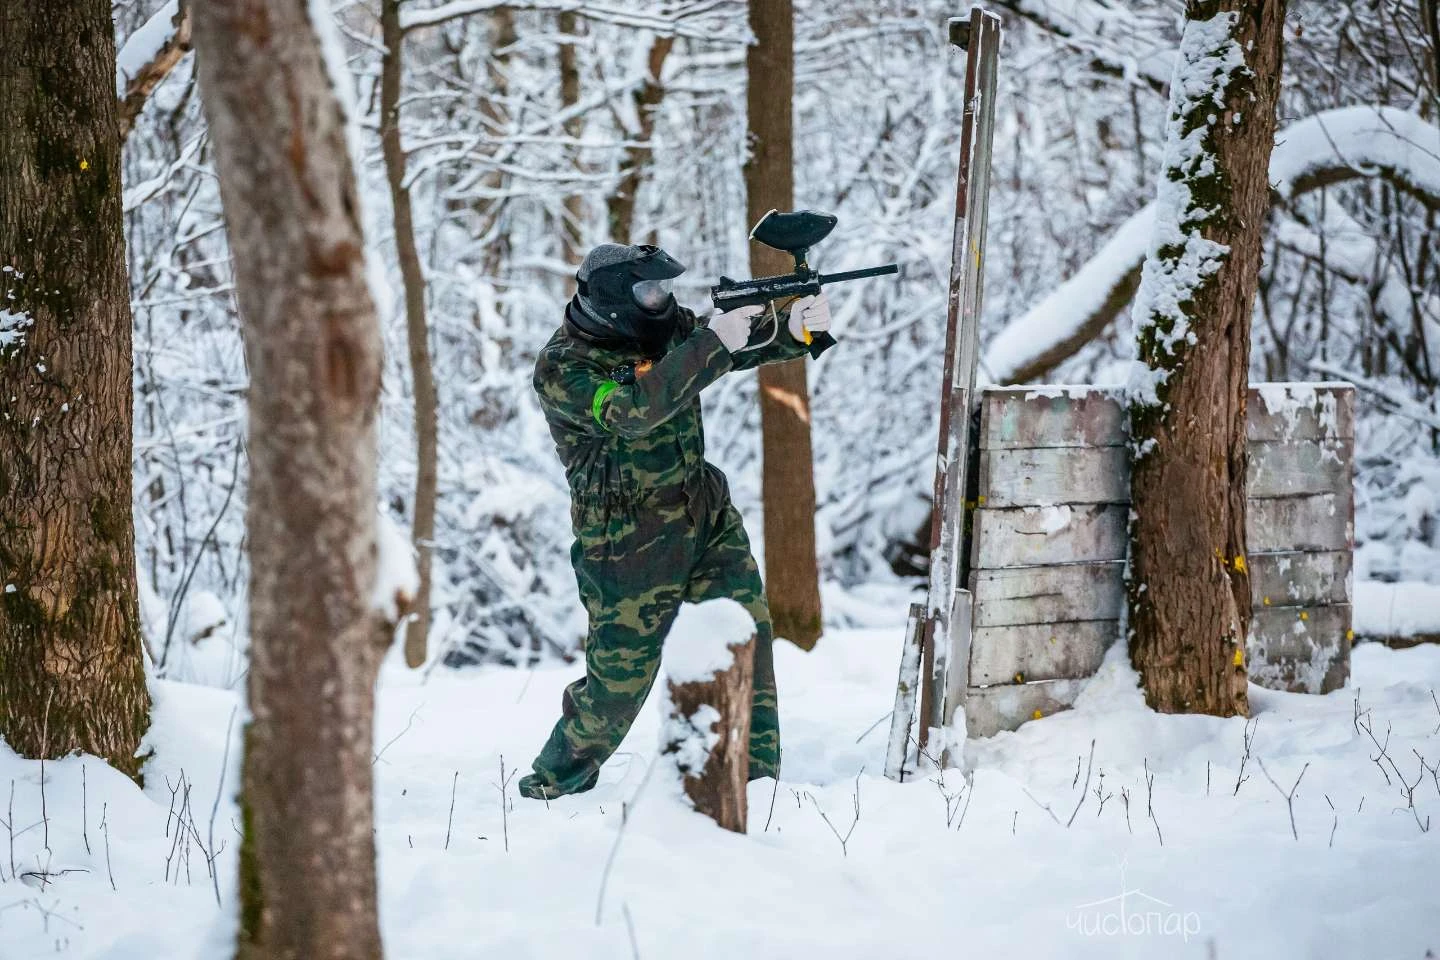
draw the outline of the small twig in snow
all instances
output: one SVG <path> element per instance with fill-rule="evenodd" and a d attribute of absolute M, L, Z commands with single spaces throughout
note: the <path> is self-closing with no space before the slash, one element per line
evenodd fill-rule
<path fill-rule="evenodd" d="M 1120 793 L 1125 813 L 1125 818 L 1128 832 L 1133 835 L 1130 818 L 1130 795 L 1128 789 L 1122 786 Z"/>
<path fill-rule="evenodd" d="M 825 823 L 842 846 L 842 856 L 848 857 L 848 842 L 857 826 L 861 817 L 860 796 L 860 779 L 863 774 L 863 766 L 856 778 L 853 799 L 854 816 L 852 823 L 843 837 L 813 795 L 814 794 L 805 793 Z"/>
<path fill-rule="evenodd" d="M 626 924 L 630 943 L 632 950 L 632 956 L 633 960 L 640 960 L 640 955 L 636 938 L 633 919 L 627 903 L 622 903 L 622 911 Z"/>
<path fill-rule="evenodd" d="M 609 876 L 617 855 L 629 817 L 630 811 L 641 795 L 659 763 L 657 758 L 652 758 L 644 777 L 628 803 L 622 803 L 622 811 L 621 822 L 603 870 L 600 886 L 598 891 L 595 918 L 596 927 L 600 926 L 603 909 L 603 903 Z"/>
<path fill-rule="evenodd" d="M 111 865 L 110 850 L 108 831 L 108 803 L 102 803 L 102 820 L 101 827 L 105 843 L 105 850 L 107 873 L 113 891 L 117 890 L 113 875 L 113 870 Z"/>
<path fill-rule="evenodd" d="M 1259 716 L 1252 721 L 1247 720 L 1244 725 L 1243 734 L 1243 751 L 1236 783 L 1231 796 L 1238 796 L 1239 789 L 1248 778 L 1244 774 L 1246 766 L 1251 757 L 1253 741 L 1258 728 Z"/>
<path fill-rule="evenodd" d="M 1028 789 L 1022 785 L 1022 791 L 1038 807 L 1048 814 L 1051 818 L 1058 826 L 1060 822 L 1050 805 L 1041 803 Z"/>
<path fill-rule="evenodd" d="M 1284 791 L 1268 772 L 1263 763 L 1263 759 L 1256 758 L 1264 775 L 1280 794 L 1286 798 L 1293 838 L 1298 842 L 1298 835 L 1294 815 L 1293 801 L 1295 793 L 1309 765 L 1308 761 L 1304 766 L 1288 794 Z"/>
<path fill-rule="evenodd" d="M 1081 790 L 1080 796 L 1075 808 L 1066 824 L 1067 829 L 1071 826 L 1080 809 L 1084 804 L 1089 788 L 1092 766 L 1093 768 L 1093 756 L 1096 741 L 1092 738 L 1086 769 L 1085 783 Z"/>
<path fill-rule="evenodd" d="M 1336 831 L 1338 827 L 1338 813 L 1333 803 L 1326 793 L 1325 798 L 1332 811 L 1332 830 L 1330 834 L 1328 846 L 1332 849 Z"/>
<path fill-rule="evenodd" d="M 91 856 L 91 850 L 88 838 L 88 789 L 86 769 L 86 765 L 82 761 L 82 836 L 87 856 Z"/>
<path fill-rule="evenodd" d="M 1099 774 L 1099 781 L 1093 792 L 1098 801 L 1099 807 L 1097 811 L 1097 820 L 1103 813 L 1103 808 L 1108 799 L 1113 798 L 1113 792 L 1107 793 L 1103 790 L 1104 773 L 1103 768 Z"/>
<path fill-rule="evenodd" d="M 1154 824 L 1160 845 L 1164 846 L 1162 831 L 1153 810 L 1153 786 L 1156 775 L 1148 770 L 1148 756 L 1143 761 L 1147 791 L 1147 814 Z"/>
<path fill-rule="evenodd" d="M 214 828 L 221 796 L 224 790 L 225 781 L 228 770 L 228 759 L 234 722 L 238 711 L 238 706 L 232 708 L 227 725 L 219 779 L 208 825 L 208 834 L 210 850 L 207 858 L 217 907 L 221 905 L 221 901 L 218 880 L 218 872 L 214 867 L 214 859 L 219 856 L 220 849 L 217 849 L 214 836 Z"/>
<path fill-rule="evenodd" d="M 767 832 L 772 821 L 779 780 L 783 763 L 783 755 L 778 765 L 772 786 L 772 794 L 770 801 L 769 808 L 765 825 L 763 832 Z"/>
<path fill-rule="evenodd" d="M 50 850 L 48 838 L 48 818 L 46 794 L 45 759 L 48 749 L 48 715 L 51 703 L 53 699 L 54 687 L 52 686 L 47 695 L 42 724 L 42 739 L 39 763 L 40 792 L 42 813 L 43 831 L 43 845 L 48 854 Z"/>
<path fill-rule="evenodd" d="M 372 766 L 378 763 L 388 749 L 411 729 L 416 716 L 426 703 L 422 702 L 411 714 L 404 728 L 382 747 L 380 751 L 374 755 L 372 762 Z"/>
<path fill-rule="evenodd" d="M 508 814 L 509 804 L 507 799 L 508 785 L 519 770 L 512 770 L 507 774 L 503 754 L 499 756 L 500 772 L 500 782 L 496 784 L 492 783 L 500 793 L 500 800 L 502 811 L 502 827 L 504 838 L 504 849 L 508 854 Z M 546 800 L 548 806 L 548 796 Z"/>
<path fill-rule="evenodd" d="M 855 740 L 856 745 L 861 743 L 865 738 L 893 715 L 893 710 L 880 718 Z"/>
<path fill-rule="evenodd" d="M 447 830 L 443 849 L 447 850 L 451 839 L 453 823 L 453 816 L 459 771 L 457 769 L 452 780 L 452 793 L 447 820 Z M 503 805 L 503 793 L 502 795 L 502 807 Z"/>

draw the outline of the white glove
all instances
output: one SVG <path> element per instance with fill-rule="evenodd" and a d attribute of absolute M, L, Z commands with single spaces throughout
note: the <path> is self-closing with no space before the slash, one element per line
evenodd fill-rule
<path fill-rule="evenodd" d="M 718 337 L 729 352 L 734 353 L 744 347 L 749 340 L 752 319 L 763 312 L 766 308 L 758 304 L 739 307 L 733 310 L 712 316 L 708 322 L 708 326 Z"/>
<path fill-rule="evenodd" d="M 790 335 L 799 342 L 808 344 L 811 340 L 810 333 L 826 331 L 830 328 L 831 318 L 827 297 L 823 292 L 819 295 L 799 298 L 793 302 L 789 313 L 788 328 Z"/>

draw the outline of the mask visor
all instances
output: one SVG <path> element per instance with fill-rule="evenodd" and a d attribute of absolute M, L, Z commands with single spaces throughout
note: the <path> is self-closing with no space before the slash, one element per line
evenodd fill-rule
<path fill-rule="evenodd" d="M 665 308 L 671 300 L 673 283 L 672 279 L 649 279 L 636 282 L 632 287 L 632 294 L 635 301 L 642 309 L 653 312 L 659 311 Z"/>

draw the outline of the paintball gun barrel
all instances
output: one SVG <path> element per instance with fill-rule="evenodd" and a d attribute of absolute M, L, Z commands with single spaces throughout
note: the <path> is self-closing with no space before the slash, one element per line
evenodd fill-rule
<path fill-rule="evenodd" d="M 811 269 L 807 261 L 809 249 L 831 234 L 839 219 L 833 215 L 811 211 L 781 212 L 772 210 L 758 222 L 750 234 L 751 238 L 769 247 L 787 252 L 794 258 L 795 270 L 789 274 L 738 281 L 723 276 L 711 290 L 712 301 L 717 311 L 726 312 L 743 306 L 762 305 L 769 307 L 768 318 L 779 327 L 778 309 L 799 297 L 819 295 L 826 285 L 898 273 L 898 265 L 892 264 L 832 274 L 821 274 Z M 835 341 L 826 331 L 813 335 L 810 354 L 816 356 Z"/>

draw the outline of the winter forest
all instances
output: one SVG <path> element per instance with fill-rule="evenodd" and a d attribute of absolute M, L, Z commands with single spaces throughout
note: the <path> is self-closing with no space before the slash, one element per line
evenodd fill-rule
<path fill-rule="evenodd" d="M 1440 950 L 1440 2 L 1430 0 L 800 0 L 0 0 L 0 960 L 43 958 L 928 958 L 933 956 L 1422 959 Z"/>

